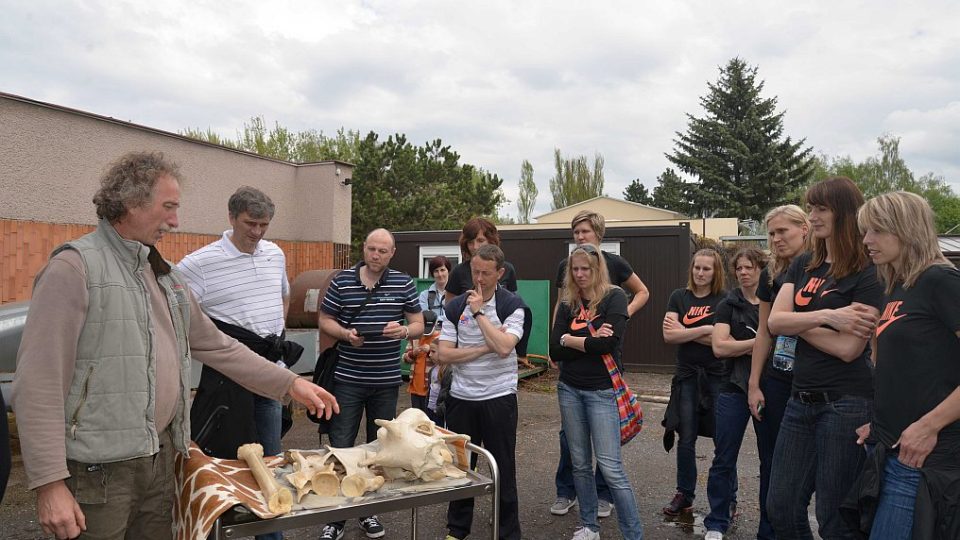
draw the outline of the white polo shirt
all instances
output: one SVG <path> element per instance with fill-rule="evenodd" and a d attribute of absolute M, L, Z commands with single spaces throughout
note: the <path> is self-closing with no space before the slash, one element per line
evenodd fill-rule
<path fill-rule="evenodd" d="M 508 357 L 502 358 L 493 351 L 469 362 L 451 365 L 453 376 L 450 393 L 454 398 L 472 401 L 486 400 L 516 393 L 518 384 L 518 368 L 516 351 L 512 349 Z M 440 340 L 456 343 L 458 348 L 481 347 L 485 342 L 482 332 L 467 305 L 456 326 L 449 324 L 442 324 Z M 520 339 L 523 335 L 524 309 L 519 308 L 509 315 L 505 323 L 501 323 L 497 315 L 495 295 L 483 308 L 483 313 L 494 326 L 505 326 L 505 331 Z"/>
<path fill-rule="evenodd" d="M 275 244 L 265 240 L 259 241 L 253 254 L 241 252 L 230 239 L 233 230 L 224 231 L 221 239 L 185 256 L 177 265 L 205 313 L 211 317 L 252 331 L 261 336 L 281 333 L 284 328 L 283 298 L 289 296 L 289 285 L 286 273 L 284 252 Z"/>

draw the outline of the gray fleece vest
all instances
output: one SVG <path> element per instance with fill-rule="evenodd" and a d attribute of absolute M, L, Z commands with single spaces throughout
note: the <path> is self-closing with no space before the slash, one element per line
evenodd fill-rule
<path fill-rule="evenodd" d="M 65 249 L 75 249 L 82 257 L 87 274 L 88 305 L 84 326 L 79 337 L 74 375 L 65 402 L 66 436 L 66 454 L 69 459 L 84 463 L 106 463 L 153 455 L 159 451 L 159 437 L 155 421 L 156 365 L 152 314 L 149 294 L 144 283 L 144 269 L 150 264 L 166 297 L 179 346 L 181 394 L 170 429 L 175 448 L 184 453 L 189 443 L 189 401 L 191 365 L 187 336 L 190 308 L 186 285 L 154 248 L 122 238 L 108 222 L 101 220 L 96 231 L 61 246 L 54 251 L 53 255 Z"/>

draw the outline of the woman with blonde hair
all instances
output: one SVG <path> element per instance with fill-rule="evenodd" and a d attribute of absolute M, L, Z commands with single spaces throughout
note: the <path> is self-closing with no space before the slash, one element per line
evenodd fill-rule
<path fill-rule="evenodd" d="M 867 437 L 877 445 L 863 475 L 875 479 L 879 496 L 870 534 L 870 539 L 897 540 L 915 538 L 960 538 L 960 519 L 957 506 L 960 496 L 960 366 L 960 273 L 941 253 L 935 231 L 932 211 L 923 197 L 907 192 L 891 192 L 871 199 L 859 210 L 858 219 L 864 242 L 885 288 L 884 309 L 876 329 L 877 351 L 875 394 L 872 423 L 858 431 L 861 443 Z"/>
<path fill-rule="evenodd" d="M 675 495 L 662 510 L 665 515 L 674 516 L 692 509 L 697 479 L 696 442 L 700 432 L 713 435 L 714 415 L 713 405 L 718 393 L 723 364 L 716 358 L 711 347 L 717 305 L 725 296 L 724 264 L 720 253 L 713 249 L 700 249 L 691 259 L 687 287 L 674 290 L 671 294 L 661 328 L 665 343 L 679 345 L 675 375 L 671 384 L 671 395 L 664 421 L 669 441 L 675 430 L 679 435 L 677 446 L 677 482 Z"/>
<path fill-rule="evenodd" d="M 772 304 L 786 278 L 789 265 L 795 257 L 810 250 L 811 241 L 810 226 L 806 212 L 798 206 L 790 204 L 772 208 L 765 217 L 768 239 L 768 246 L 772 260 L 761 274 L 756 294 L 759 300 L 759 324 L 752 354 L 750 377 L 748 381 L 748 403 L 751 413 L 756 420 L 755 427 L 760 465 L 759 499 L 761 512 L 757 535 L 757 540 L 773 540 L 775 536 L 767 515 L 765 502 L 769 488 L 772 459 L 782 418 L 790 395 L 793 377 L 793 364 L 797 340 L 796 336 L 776 336 L 769 333 L 767 322 Z"/>
<path fill-rule="evenodd" d="M 619 354 L 619 343 L 626 326 L 628 300 L 623 290 L 610 284 L 604 259 L 598 248 L 591 244 L 584 244 L 574 249 L 568 258 L 567 274 L 557 307 L 550 342 L 550 356 L 560 364 L 560 375 L 557 390 L 563 428 L 569 443 L 576 495 L 579 504 L 580 526 L 573 536 L 574 540 L 599 540 L 598 502 L 593 465 L 593 453 L 610 490 L 617 512 L 618 524 L 622 537 L 628 540 L 640 540 L 644 535 L 635 496 L 624 469 L 621 455 L 619 414 L 611 376 L 603 356 Z"/>
<path fill-rule="evenodd" d="M 814 241 L 812 252 L 795 257 L 776 298 L 768 321 L 770 332 L 777 335 L 798 336 L 793 367 L 792 397 L 787 404 L 774 452 L 767 504 L 767 514 L 779 540 L 812 538 L 807 509 L 814 491 L 816 495 L 816 513 L 820 536 L 826 540 L 853 538 L 853 533 L 840 518 L 839 504 L 858 474 L 865 455 L 850 433 L 869 420 L 873 394 L 871 351 L 868 343 L 878 316 L 882 295 L 874 267 L 868 259 L 856 223 L 856 214 L 863 201 L 862 193 L 848 177 L 832 177 L 812 185 L 805 194 Z"/>

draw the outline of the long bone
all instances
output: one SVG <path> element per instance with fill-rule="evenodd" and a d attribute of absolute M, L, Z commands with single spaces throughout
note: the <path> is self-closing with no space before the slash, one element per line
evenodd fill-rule
<path fill-rule="evenodd" d="M 278 514 L 284 514 L 290 512 L 292 508 L 293 496 L 289 490 L 280 486 L 272 473 L 267 467 L 263 459 L 263 449 L 260 444 L 253 443 L 240 446 L 237 451 L 238 459 L 246 462 L 259 486 L 270 512 Z"/>

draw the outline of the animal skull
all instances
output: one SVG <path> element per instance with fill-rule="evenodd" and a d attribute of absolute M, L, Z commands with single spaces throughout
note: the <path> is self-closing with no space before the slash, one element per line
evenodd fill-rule
<path fill-rule="evenodd" d="M 438 480 L 448 476 L 462 477 L 466 474 L 452 465 L 452 455 L 446 446 L 448 441 L 459 440 L 469 440 L 469 436 L 456 434 L 443 434 L 437 430 L 434 423 L 421 410 L 412 408 L 404 411 L 392 421 L 377 419 L 379 452 L 359 461 L 359 465 L 375 465 L 381 467 L 386 476 L 392 479 L 421 479 L 427 481 Z"/>

